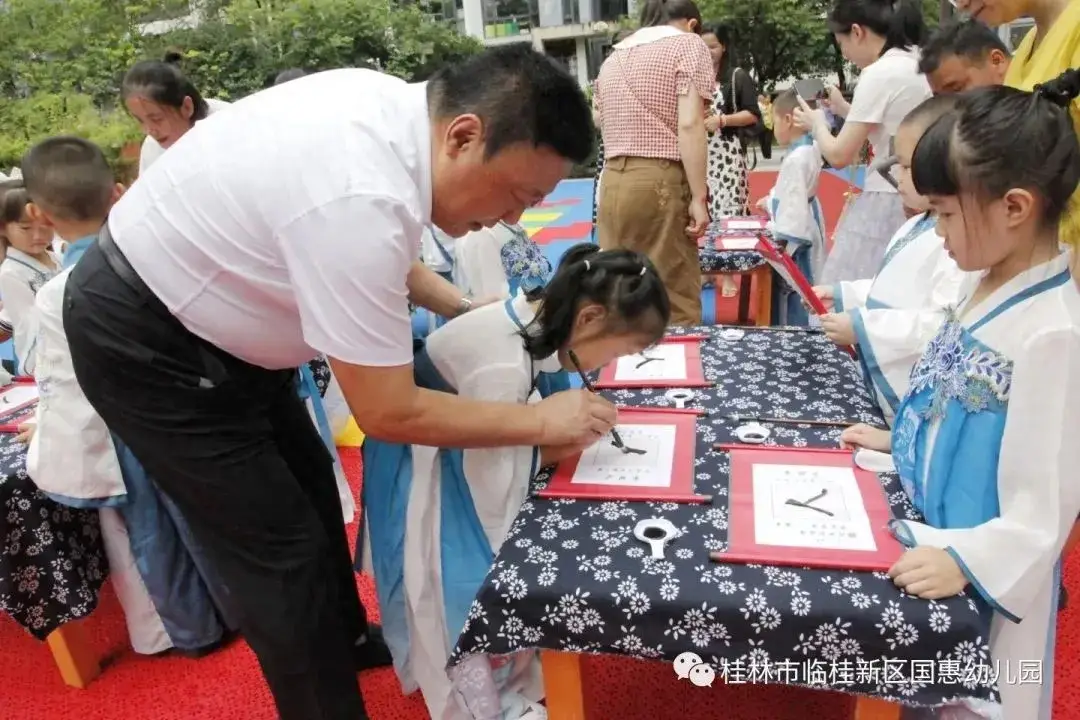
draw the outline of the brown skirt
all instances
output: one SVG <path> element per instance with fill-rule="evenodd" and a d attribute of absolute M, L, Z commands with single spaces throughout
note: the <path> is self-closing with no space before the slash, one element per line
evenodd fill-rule
<path fill-rule="evenodd" d="M 672 309 L 671 324 L 687 326 L 701 324 L 701 276 L 696 241 L 685 233 L 689 220 L 690 189 L 681 163 L 669 160 L 629 157 L 616 157 L 605 162 L 597 220 L 599 245 L 604 249 L 621 248 L 640 252 L 648 256 L 655 266 L 668 292 Z"/>

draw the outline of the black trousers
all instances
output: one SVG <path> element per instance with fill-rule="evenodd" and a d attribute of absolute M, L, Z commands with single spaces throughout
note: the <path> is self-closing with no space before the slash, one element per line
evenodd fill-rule
<path fill-rule="evenodd" d="M 188 332 L 147 288 L 106 235 L 86 252 L 67 282 L 63 318 L 77 378 L 87 398 L 113 432 L 127 444 L 163 492 L 180 508 L 215 572 L 225 601 L 237 613 L 241 631 L 256 654 L 283 720 L 355 720 L 366 717 L 354 667 L 353 646 L 368 624 L 357 593 L 331 458 L 296 391 L 296 370 L 265 370 L 242 361 Z"/>

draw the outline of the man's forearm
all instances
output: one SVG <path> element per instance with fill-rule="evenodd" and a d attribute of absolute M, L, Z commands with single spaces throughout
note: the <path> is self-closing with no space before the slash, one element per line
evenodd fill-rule
<path fill-rule="evenodd" d="M 484 402 L 465 399 L 453 394 L 437 392 L 418 388 L 413 399 L 368 419 L 361 428 L 364 432 L 384 441 L 416 444 L 437 447 L 480 448 L 538 444 L 542 441 L 543 427 L 538 415 L 529 406 L 510 403 Z"/>
<path fill-rule="evenodd" d="M 406 280 L 410 299 L 415 304 L 425 308 L 436 314 L 450 318 L 457 316 L 463 309 L 463 294 L 458 288 L 422 263 L 414 262 Z"/>

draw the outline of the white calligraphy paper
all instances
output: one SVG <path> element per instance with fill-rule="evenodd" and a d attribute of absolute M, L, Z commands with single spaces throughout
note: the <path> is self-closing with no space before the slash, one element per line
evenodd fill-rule
<path fill-rule="evenodd" d="M 725 224 L 725 229 L 730 230 L 759 230 L 763 228 L 763 224 L 761 221 L 753 220 L 728 220 Z"/>
<path fill-rule="evenodd" d="M 646 380 L 660 380 L 685 381 L 687 377 L 686 343 L 676 342 L 674 343 L 661 343 L 638 354 L 620 357 L 617 361 L 614 377 L 615 382 L 626 382 Z"/>
<path fill-rule="evenodd" d="M 0 395 L 0 415 L 7 409 L 14 409 L 32 401 L 36 401 L 39 396 L 38 389 L 36 384 L 26 383 L 16 383 L 5 387 Z"/>
<path fill-rule="evenodd" d="M 572 484 L 591 484 L 636 487 L 670 487 L 673 473 L 676 432 L 676 426 L 655 424 L 641 425 L 625 424 L 616 428 L 626 447 L 645 450 L 644 454 L 626 454 L 611 444 L 611 435 L 605 436 L 582 454 L 571 481 Z"/>
<path fill-rule="evenodd" d="M 720 238 L 719 242 L 724 250 L 755 250 L 758 246 L 758 238 L 746 238 L 736 237 L 734 238 Z"/>
<path fill-rule="evenodd" d="M 842 467 L 754 464 L 753 469 L 754 526 L 756 544 L 763 545 L 854 551 L 875 551 L 877 547 L 858 483 L 853 468 Z"/>

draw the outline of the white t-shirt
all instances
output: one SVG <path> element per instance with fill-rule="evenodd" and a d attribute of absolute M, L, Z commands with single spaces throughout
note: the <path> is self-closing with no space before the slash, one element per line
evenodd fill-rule
<path fill-rule="evenodd" d="M 256 93 L 197 123 L 135 183 L 111 211 L 108 224 L 113 238 L 147 286 L 191 332 L 249 363 L 272 369 L 296 367 L 321 352 L 346 362 L 376 367 L 410 364 L 413 355 L 406 278 L 412 263 L 418 260 L 422 234 L 431 217 L 430 132 L 426 88 L 369 70 L 344 69 L 315 74 Z"/>
<path fill-rule="evenodd" d="M 139 169 L 140 175 L 167 150 L 161 146 L 153 137 L 146 136 L 142 144 L 140 152 Z M 230 106 L 229 102 L 213 99 L 206 100 L 208 108 L 208 116 Z"/>
<path fill-rule="evenodd" d="M 932 92 L 926 79 L 918 70 L 918 53 L 914 50 L 894 49 L 887 51 L 877 60 L 862 71 L 854 91 L 853 100 L 845 121 L 875 125 L 869 136 L 875 158 L 880 159 L 889 156 L 890 139 L 894 136 L 901 122 L 908 113 L 930 96 Z M 864 186 L 865 191 L 888 192 L 896 193 L 896 189 L 876 173 L 868 173 Z"/>

